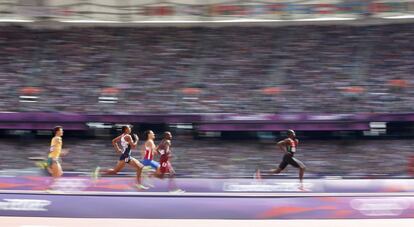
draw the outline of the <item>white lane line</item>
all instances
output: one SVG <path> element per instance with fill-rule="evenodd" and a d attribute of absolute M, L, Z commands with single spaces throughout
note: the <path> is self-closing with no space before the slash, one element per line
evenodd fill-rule
<path fill-rule="evenodd" d="M 397 196 L 406 197 L 414 196 L 414 192 L 396 192 L 374 193 L 367 192 L 353 193 L 326 193 L 322 192 L 314 193 L 310 192 L 294 193 L 288 193 L 290 192 L 282 193 L 251 193 L 247 192 L 241 193 L 234 193 L 230 192 L 226 193 L 220 192 L 186 192 L 182 193 L 164 192 L 115 192 L 93 191 L 72 191 L 68 192 L 60 191 L 53 191 L 31 190 L 0 190 L 0 194 L 24 194 L 47 195 L 70 195 L 75 196 L 79 195 L 100 196 L 144 196 L 149 197 L 153 196 L 158 197 L 226 197 L 393 197 Z"/>
<path fill-rule="evenodd" d="M 261 227 L 273 227 L 277 226 L 290 227 L 347 227 L 357 227 L 361 226 L 368 227 L 388 227 L 392 226 L 405 227 L 410 227 L 414 226 L 414 219 L 339 219 L 317 220 L 228 220 L 206 219 L 128 219 L 119 219 L 103 218 L 99 219 L 95 218 L 76 218 L 24 217 L 0 217 L 0 222 L 1 226 L 14 227 L 21 227 L 28 223 L 30 227 L 63 227 L 86 226 L 92 227 L 95 226 L 103 227 L 124 226 L 140 226 L 163 227 L 172 227 L 176 226 L 185 227 L 209 227 L 214 226 Z"/>

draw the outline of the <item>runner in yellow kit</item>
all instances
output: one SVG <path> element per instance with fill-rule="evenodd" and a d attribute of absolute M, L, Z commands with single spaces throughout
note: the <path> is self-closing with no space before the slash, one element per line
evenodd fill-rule
<path fill-rule="evenodd" d="M 62 168 L 60 162 L 60 156 L 64 156 L 70 151 L 66 149 L 62 149 L 63 141 L 62 143 L 63 130 L 62 126 L 56 126 L 54 129 L 54 136 L 51 141 L 50 149 L 50 153 L 48 154 L 47 165 L 47 169 L 50 174 L 55 178 L 62 176 L 63 174 Z"/>

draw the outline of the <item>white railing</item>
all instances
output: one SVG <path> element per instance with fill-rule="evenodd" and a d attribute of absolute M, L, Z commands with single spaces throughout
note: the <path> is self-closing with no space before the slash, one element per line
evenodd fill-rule
<path fill-rule="evenodd" d="M 280 22 L 311 21 L 336 21 L 366 19 L 367 17 L 393 19 L 414 19 L 414 0 L 309 0 L 305 1 L 285 0 L 276 1 L 272 0 L 169 0 L 52 0 L 34 1 L 0 0 L 0 22 L 11 21 L 29 22 L 40 20 L 44 20 L 64 22 L 91 23 L 201 23 Z"/>

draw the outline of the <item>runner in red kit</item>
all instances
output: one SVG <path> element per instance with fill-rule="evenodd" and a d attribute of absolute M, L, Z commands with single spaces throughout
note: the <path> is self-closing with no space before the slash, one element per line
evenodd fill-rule
<path fill-rule="evenodd" d="M 165 174 L 168 174 L 170 178 L 169 181 L 169 190 L 172 192 L 185 192 L 177 187 L 173 178 L 175 177 L 175 171 L 172 166 L 170 161 L 169 161 L 172 156 L 171 147 L 172 134 L 168 131 L 166 131 L 162 140 L 158 146 L 157 151 L 160 156 L 160 173 L 159 177 L 164 179 Z"/>
<path fill-rule="evenodd" d="M 167 131 L 168 132 L 164 132 L 164 137 L 163 139 L 160 143 L 157 148 L 157 151 L 160 155 L 160 167 L 161 177 L 162 177 L 167 173 L 168 173 L 174 176 L 175 172 L 169 160 L 169 159 L 172 155 L 170 148 L 171 144 L 172 135 L 171 133 Z"/>

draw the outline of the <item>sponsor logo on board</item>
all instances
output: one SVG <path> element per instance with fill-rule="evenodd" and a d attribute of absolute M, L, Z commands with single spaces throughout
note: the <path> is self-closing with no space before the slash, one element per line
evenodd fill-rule
<path fill-rule="evenodd" d="M 24 199 L 5 199 L 2 201 L 0 201 L 0 210 L 21 211 L 47 211 L 46 207 L 50 205 L 52 201 L 44 200 Z"/>
<path fill-rule="evenodd" d="M 369 199 L 355 199 L 351 200 L 350 204 L 353 209 L 358 210 L 362 214 L 368 216 L 398 216 L 402 214 L 404 210 L 408 209 L 410 206 L 410 201 L 405 199 L 391 198 L 371 198 L 373 199 L 367 198 Z"/>

